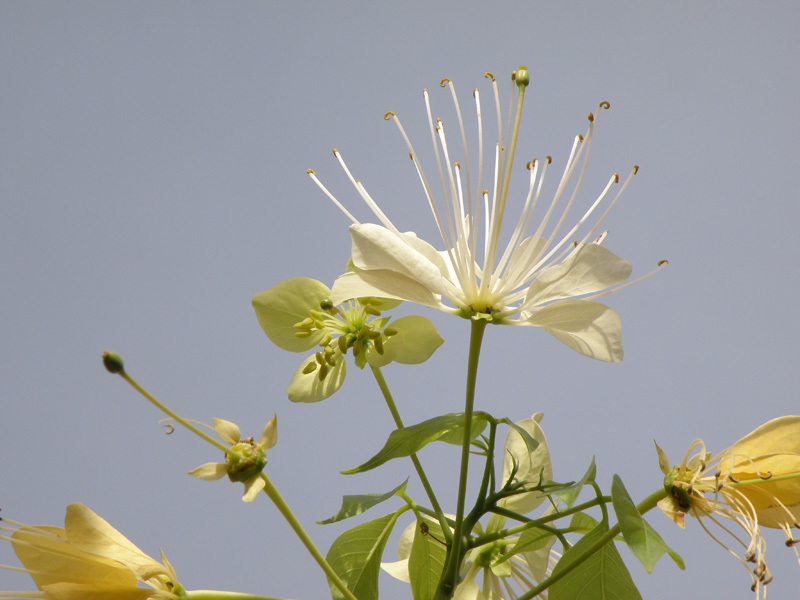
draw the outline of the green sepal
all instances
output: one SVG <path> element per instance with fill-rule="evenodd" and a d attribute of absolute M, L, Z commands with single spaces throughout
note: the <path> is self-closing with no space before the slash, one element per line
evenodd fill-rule
<path fill-rule="evenodd" d="M 324 379 L 320 380 L 319 375 L 320 366 L 310 373 L 302 373 L 309 362 L 316 361 L 313 354 L 302 362 L 296 371 L 286 391 L 289 399 L 293 402 L 310 403 L 317 402 L 332 396 L 341 386 L 346 376 L 346 361 L 337 350 L 335 354 L 335 365 L 329 369 Z"/>
<path fill-rule="evenodd" d="M 464 413 L 453 413 L 430 419 L 415 425 L 392 431 L 383 448 L 375 455 L 366 462 L 357 467 L 341 471 L 342 474 L 353 474 L 367 471 L 375 468 L 394 458 L 406 457 L 417 452 L 427 444 L 437 440 L 456 445 L 460 445 L 463 441 Z M 486 412 L 474 412 L 472 419 L 470 440 L 477 438 L 492 418 Z"/>
<path fill-rule="evenodd" d="M 641 600 L 641 596 L 634 583 L 613 542 L 609 541 L 551 586 L 548 591 L 548 600 L 606 600 L 610 599 Z M 572 565 L 577 557 L 606 533 L 607 527 L 601 524 L 583 537 L 573 546 L 565 552 L 551 574 L 555 575 L 568 566 Z"/>
<path fill-rule="evenodd" d="M 378 578 L 382 553 L 398 517 L 407 508 L 403 507 L 399 511 L 354 527 L 338 536 L 329 549 L 326 559 L 336 573 L 358 600 L 374 600 L 378 598 Z M 329 580 L 329 586 L 333 600 L 340 600 L 345 597 Z"/>
<path fill-rule="evenodd" d="M 408 564 L 409 575 L 412 595 L 413 600 L 431 600 L 435 595 L 444 566 L 447 550 L 446 546 L 442 542 L 444 538 L 440 524 L 434 520 L 422 519 L 427 527 L 427 534 L 421 531 L 420 522 L 417 523 Z"/>
<path fill-rule="evenodd" d="M 270 340 L 281 349 L 293 352 L 304 352 L 316 346 L 326 333 L 320 330 L 313 331 L 310 336 L 303 338 L 294 335 L 299 331 L 293 326 L 308 317 L 311 310 L 320 311 L 320 302 L 330 298 L 330 289 L 322 283 L 310 278 L 299 277 L 286 280 L 263 292 L 255 294 L 251 301 L 260 325 Z"/>
<path fill-rule="evenodd" d="M 374 493 L 359 495 L 347 495 L 343 496 L 341 508 L 334 516 L 322 521 L 317 521 L 318 524 L 328 524 L 340 521 L 360 514 L 372 507 L 392 497 L 404 493 L 407 485 L 408 479 L 389 492 L 381 494 Z"/>
<path fill-rule="evenodd" d="M 642 564 L 648 573 L 652 572 L 653 567 L 659 558 L 666 552 L 681 569 L 686 568 L 680 556 L 668 547 L 658 533 L 641 516 L 618 475 L 613 475 L 611 489 L 612 504 L 617 517 L 624 540 L 634 555 Z"/>
<path fill-rule="evenodd" d="M 439 335 L 433 323 L 423 316 L 411 315 L 392 321 L 391 328 L 398 332 L 383 341 L 384 352 L 381 356 L 371 345 L 366 358 L 372 367 L 382 367 L 393 361 L 403 364 L 419 364 L 424 362 L 445 342 Z"/>

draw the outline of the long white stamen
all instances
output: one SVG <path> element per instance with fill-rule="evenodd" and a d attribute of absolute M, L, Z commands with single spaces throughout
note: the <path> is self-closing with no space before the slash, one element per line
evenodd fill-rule
<path fill-rule="evenodd" d="M 363 200 L 385 227 L 396 233 L 400 233 L 366 191 L 363 185 L 357 180 L 352 175 L 338 150 L 334 148 L 333 153 L 340 165 L 355 188 Z"/>
<path fill-rule="evenodd" d="M 358 220 L 354 218 L 348 210 L 335 198 L 319 180 L 312 169 L 307 169 L 307 173 L 310 177 L 316 184 L 337 207 L 355 224 L 360 224 Z"/>

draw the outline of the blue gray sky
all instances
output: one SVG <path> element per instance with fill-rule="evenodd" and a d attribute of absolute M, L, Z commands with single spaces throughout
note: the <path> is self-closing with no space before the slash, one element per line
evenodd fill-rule
<path fill-rule="evenodd" d="M 344 527 L 313 524 L 337 511 L 342 494 L 388 491 L 412 473 L 411 464 L 398 460 L 370 474 L 346 477 L 337 472 L 360 463 L 380 446 L 393 425 L 369 373 L 352 368 L 340 393 L 318 405 L 292 405 L 283 392 L 302 356 L 283 353 L 265 338 L 250 307 L 250 296 L 292 276 L 309 276 L 330 284 L 343 269 L 349 252 L 348 221 L 305 176 L 309 167 L 364 221 L 369 217 L 330 153 L 335 146 L 397 225 L 435 241 L 432 221 L 402 141 L 382 113 L 395 111 L 418 146 L 428 149 L 422 88 L 431 89 L 434 106 L 449 107 L 449 96 L 436 85 L 449 76 L 466 104 L 488 69 L 502 81 L 521 63 L 531 71 L 519 153 L 565 161 L 573 136 L 586 130 L 586 114 L 606 99 L 613 106 L 600 118 L 581 197 L 588 206 L 613 172 L 642 167 L 608 220 L 607 247 L 633 264 L 636 277 L 667 257 L 670 266 L 645 282 L 606 299 L 622 317 L 625 360 L 612 366 L 578 356 L 539 330 L 494 327 L 487 332 L 478 383 L 477 408 L 519 420 L 541 410 L 558 480 L 579 478 L 594 455 L 602 487 L 617 473 L 637 500 L 661 485 L 653 439 L 677 462 L 696 436 L 718 451 L 770 418 L 798 412 L 796 385 L 798 296 L 796 160 L 800 7 L 794 2 L 582 2 L 407 2 L 140 2 L 0 3 L 0 207 L 0 332 L 0 385 L 3 431 L 0 441 L 0 504 L 6 517 L 30 523 L 59 524 L 67 504 L 78 501 L 90 506 L 152 555 L 162 547 L 188 589 L 217 588 L 299 599 L 326 597 L 327 583 L 267 499 L 243 505 L 240 486 L 201 482 L 184 472 L 220 457 L 216 450 L 182 430 L 165 437 L 157 411 L 100 365 L 100 352 L 108 347 L 122 354 L 131 375 L 181 415 L 209 422 L 213 416 L 238 422 L 246 435 L 257 435 L 274 412 L 278 414 L 279 443 L 269 454 L 269 475 L 324 551 Z M 649 576 L 626 550 L 621 550 L 645 599 L 660 599 L 691 588 L 693 597 L 751 598 L 747 573 L 691 521 L 683 532 L 658 513 L 648 519 L 688 564 L 684 574 L 665 558 Z M 426 365 L 387 368 L 386 377 L 408 424 L 462 408 L 467 322 L 422 308 L 403 307 L 433 319 L 446 342 Z M 768 531 L 771 597 L 788 597 L 800 578 L 796 559 L 778 531 Z M 458 449 L 434 446 L 420 455 L 440 490 L 454 487 Z M 30 589 L 31 582 L 3 570 L 0 589 Z M 407 589 L 385 577 L 382 598 L 407 598 Z M 10 548 L 0 545 L 0 563 L 14 563 Z"/>

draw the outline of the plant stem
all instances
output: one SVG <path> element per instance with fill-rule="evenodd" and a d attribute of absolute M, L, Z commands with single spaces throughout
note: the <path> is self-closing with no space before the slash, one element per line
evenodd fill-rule
<path fill-rule="evenodd" d="M 604 533 L 598 540 L 588 547 L 571 561 L 564 569 L 560 570 L 546 579 L 540 584 L 527 592 L 519 596 L 517 600 L 530 600 L 548 588 L 586 560 L 593 554 L 599 550 L 620 533 L 620 526 L 617 524 Z M 644 514 L 656 506 L 657 502 L 666 496 L 666 490 L 662 488 L 650 495 L 635 507 L 640 514 Z"/>
<path fill-rule="evenodd" d="M 412 453 L 410 457 L 413 464 L 438 520 L 448 543 L 450 543 L 452 537 L 452 533 L 449 525 L 436 497 L 432 487 L 416 454 Z M 398 430 L 404 428 L 403 422 L 380 368 L 371 366 L 372 372 L 380 389 Z"/>
<path fill-rule="evenodd" d="M 470 341 L 468 359 L 464 417 L 464 432 L 462 447 L 460 472 L 455 523 L 452 542 L 448 549 L 442 574 L 434 598 L 436 600 L 449 600 L 453 594 L 458 581 L 458 575 L 463 554 L 466 550 L 466 545 L 463 541 L 464 534 L 463 529 L 464 513 L 470 446 L 472 438 L 471 431 L 478 364 L 482 340 L 485 328 L 488 323 L 485 319 L 477 319 L 471 321 Z"/>
<path fill-rule="evenodd" d="M 353 594 L 342 581 L 327 561 L 316 547 L 276 488 L 264 472 L 260 474 L 265 483 L 264 491 L 270 499 L 275 505 L 309 552 L 325 573 L 329 579 L 343 595 L 348 600 L 357 600 Z"/>

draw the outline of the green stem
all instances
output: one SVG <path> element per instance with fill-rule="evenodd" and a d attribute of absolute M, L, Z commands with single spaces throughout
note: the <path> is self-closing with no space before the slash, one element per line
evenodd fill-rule
<path fill-rule="evenodd" d="M 353 594 L 341 580 L 331 566 L 316 547 L 276 488 L 266 474 L 262 472 L 260 475 L 265 484 L 264 491 L 294 531 L 314 559 L 322 569 L 330 580 L 344 596 L 348 600 L 357 600 Z"/>
<path fill-rule="evenodd" d="M 566 567 L 558 571 L 545 580 L 540 584 L 518 597 L 518 600 L 530 600 L 547 589 L 552 585 L 581 564 L 593 554 L 599 550 L 620 533 L 620 526 L 617 524 L 604 533 L 601 537 L 575 557 L 571 561 Z M 635 507 L 640 514 L 644 514 L 656 506 L 657 503 L 666 496 L 666 490 L 662 488 L 646 498 Z"/>
<path fill-rule="evenodd" d="M 471 320 L 471 328 L 467 372 L 466 391 L 464 417 L 464 429 L 456 513 L 452 544 L 448 548 L 445 563 L 434 600 L 449 600 L 452 596 L 457 585 L 460 566 L 466 546 L 463 540 L 464 535 L 463 528 L 466 491 L 470 446 L 472 438 L 471 431 L 478 364 L 482 340 L 485 328 L 488 323 L 485 319 Z"/>
<path fill-rule="evenodd" d="M 188 600 L 287 600 L 278 598 L 251 594 L 223 591 L 207 590 L 195 590 L 185 592 L 185 598 Z"/>
<path fill-rule="evenodd" d="M 416 454 L 412 453 L 410 457 L 413 464 L 438 520 L 448 543 L 452 540 L 452 533 L 445 516 L 439 504 L 432 487 Z M 404 428 L 404 424 L 388 387 L 379 367 L 371 367 L 372 372 L 380 389 L 398 430 Z"/>
<path fill-rule="evenodd" d="M 143 396 L 160 410 L 185 427 L 206 441 L 218 448 L 228 455 L 231 451 L 230 447 L 224 445 L 179 416 L 159 401 L 149 393 L 124 371 L 122 371 L 118 374 Z"/>

